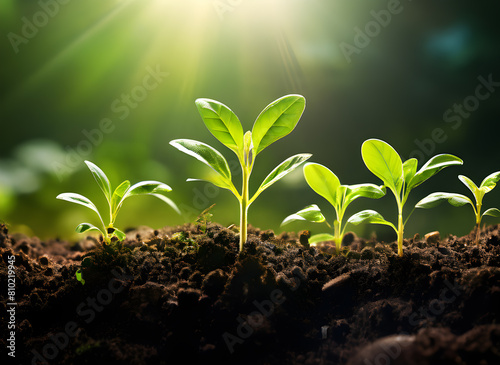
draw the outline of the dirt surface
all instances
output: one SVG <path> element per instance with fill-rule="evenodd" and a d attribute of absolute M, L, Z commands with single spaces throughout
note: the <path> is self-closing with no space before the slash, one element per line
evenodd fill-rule
<path fill-rule="evenodd" d="M 9 345 L 8 321 L 15 318 L 15 358 L 5 357 L 15 364 L 337 364 L 361 365 L 404 364 L 500 364 L 500 226 L 487 227 L 482 233 L 480 246 L 471 245 L 473 235 L 459 238 L 452 236 L 436 242 L 437 237 L 406 239 L 403 258 L 397 257 L 395 245 L 362 240 L 349 233 L 344 239 L 344 250 L 337 256 L 331 247 L 308 247 L 307 235 L 281 234 L 250 228 L 248 241 L 242 253 L 238 253 L 238 237 L 235 231 L 210 223 L 207 228 L 191 225 L 154 231 L 145 227 L 128 233 L 123 247 L 105 248 L 94 239 L 86 239 L 75 245 L 55 240 L 42 242 L 38 239 L 9 234 L 4 226 L 0 226 L 0 303 L 2 320 L 0 343 L 4 357 Z M 15 267 L 15 299 L 7 296 L 9 262 Z M 85 285 L 76 280 L 75 273 L 81 266 Z M 17 303 L 12 317 L 11 301 Z"/>

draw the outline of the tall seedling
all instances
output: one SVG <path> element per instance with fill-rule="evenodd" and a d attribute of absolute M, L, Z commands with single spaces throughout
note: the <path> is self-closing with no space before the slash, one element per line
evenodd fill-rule
<path fill-rule="evenodd" d="M 252 131 L 247 131 L 244 135 L 242 126 L 237 116 L 225 105 L 217 101 L 208 99 L 197 99 L 195 103 L 206 126 L 215 137 L 237 155 L 242 170 L 242 184 L 241 193 L 237 190 L 232 181 L 232 176 L 227 161 L 220 152 L 205 143 L 188 139 L 179 139 L 169 142 L 172 146 L 189 155 L 194 157 L 211 168 L 211 173 L 201 179 L 190 179 L 186 181 L 196 181 L 203 180 L 208 181 L 221 188 L 229 190 L 235 195 L 240 204 L 240 238 L 239 247 L 241 251 L 247 239 L 247 222 L 248 208 L 263 191 L 299 166 L 312 156 L 308 154 L 297 154 L 285 160 L 268 175 L 254 194 L 250 198 L 249 189 L 249 181 L 256 157 L 260 153 L 271 144 L 290 133 L 296 126 L 305 108 L 305 98 L 300 95 L 288 95 L 278 99 L 270 104 L 260 113 L 253 126 Z"/>
<path fill-rule="evenodd" d="M 380 213 L 372 210 L 365 210 L 354 215 L 347 221 L 351 223 L 358 224 L 363 222 L 386 225 L 392 227 L 397 234 L 398 255 L 403 257 L 403 241 L 404 227 L 411 214 L 403 221 L 403 209 L 409 195 L 410 191 L 431 177 L 444 168 L 453 165 L 462 165 L 463 161 L 458 157 L 448 154 L 442 154 L 434 156 L 417 171 L 418 161 L 414 158 L 409 159 L 403 163 L 399 155 L 392 146 L 382 140 L 374 139 L 369 139 L 362 144 L 362 157 L 365 164 L 369 170 L 383 181 L 385 186 L 392 191 L 396 199 L 398 214 L 397 227 L 392 223 L 384 219 Z"/>

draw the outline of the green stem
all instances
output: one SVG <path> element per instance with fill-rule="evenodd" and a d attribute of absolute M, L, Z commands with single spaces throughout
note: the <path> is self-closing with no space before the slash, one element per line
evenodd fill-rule
<path fill-rule="evenodd" d="M 478 245 L 479 245 L 480 232 L 481 216 L 481 208 L 482 204 L 478 203 L 477 202 L 476 212 L 475 210 L 476 216 L 476 231 L 475 244 Z"/>
<path fill-rule="evenodd" d="M 402 211 L 403 210 L 399 209 L 398 220 L 398 228 L 397 237 L 398 251 L 398 255 L 403 258 L 403 242 L 404 228 Z"/>
<path fill-rule="evenodd" d="M 113 228 L 115 218 L 116 214 L 113 214 L 113 211 L 111 201 L 106 197 L 108 203 L 109 209 L 109 222 L 110 222 L 108 226 L 104 226 L 105 232 L 106 233 L 105 240 L 108 244 L 111 243 L 111 236 L 108 231 L 108 228 Z"/>
<path fill-rule="evenodd" d="M 109 211 L 110 222 L 110 226 L 113 226 L 115 218 L 115 215 L 113 214 L 112 207 L 110 202 L 108 202 L 110 210 Z"/>
<path fill-rule="evenodd" d="M 334 239 L 336 247 L 337 253 L 340 253 L 341 248 L 342 238 L 340 230 L 340 222 L 337 220 L 335 220 L 334 223 L 334 235 L 335 239 Z"/>
<path fill-rule="evenodd" d="M 240 253 L 243 249 L 243 245 L 247 240 L 247 220 L 249 201 L 249 191 L 248 187 L 249 183 L 249 172 L 245 165 L 242 165 L 242 172 L 243 173 L 242 180 L 242 191 L 240 203 L 240 238 L 239 247 Z"/>
<path fill-rule="evenodd" d="M 105 241 L 109 244 L 111 243 L 111 236 L 108 230 L 108 229 L 113 228 L 113 223 L 110 223 L 109 225 L 105 227 L 105 231 L 106 235 L 105 237 Z"/>

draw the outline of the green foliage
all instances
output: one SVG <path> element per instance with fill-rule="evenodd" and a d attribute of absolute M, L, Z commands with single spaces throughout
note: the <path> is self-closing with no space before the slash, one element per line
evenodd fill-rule
<path fill-rule="evenodd" d="M 143 195 L 152 195 L 162 200 L 171 206 L 175 210 L 180 213 L 175 203 L 165 195 L 172 190 L 168 185 L 157 181 L 143 181 L 133 185 L 127 180 L 123 182 L 113 191 L 109 180 L 104 172 L 96 165 L 89 161 L 85 161 L 100 188 L 104 194 L 109 208 L 109 225 L 104 223 L 103 216 L 92 201 L 86 197 L 82 195 L 74 193 L 63 193 L 58 195 L 57 198 L 63 200 L 82 205 L 94 211 L 100 219 L 101 228 L 89 223 L 81 223 L 76 228 L 77 233 L 83 233 L 91 231 L 97 231 L 101 233 L 105 242 L 109 244 L 112 240 L 123 241 L 126 237 L 124 232 L 114 227 L 114 225 L 117 215 L 125 200 L 132 196 Z"/>
<path fill-rule="evenodd" d="M 204 180 L 232 192 L 240 203 L 240 251 L 247 238 L 247 218 L 248 208 L 263 191 L 292 171 L 310 158 L 311 154 L 298 154 L 287 159 L 275 168 L 265 179 L 251 198 L 249 194 L 249 180 L 254 164 L 256 156 L 271 144 L 289 134 L 296 126 L 305 108 L 305 100 L 303 96 L 297 95 L 287 95 L 268 105 L 260 114 L 254 123 L 252 131 L 243 132 L 243 128 L 237 116 L 226 106 L 218 101 L 207 99 L 196 99 L 196 106 L 207 128 L 220 142 L 230 149 L 237 155 L 242 171 L 242 186 L 241 193 L 237 190 L 232 181 L 232 175 L 227 162 L 221 153 L 212 147 L 202 142 L 186 139 L 179 139 L 169 142 L 173 147 L 197 159 L 211 168 L 211 173 L 200 179 L 190 179 L 186 181 L 195 181 Z"/>
<path fill-rule="evenodd" d="M 500 210 L 496 208 L 491 208 L 481 213 L 484 195 L 492 190 L 500 179 L 500 170 L 487 176 L 483 181 L 479 187 L 470 179 L 462 174 L 458 176 L 459 180 L 471 191 L 475 199 L 475 203 L 468 197 L 464 195 L 456 193 L 437 192 L 429 195 L 417 203 L 416 208 L 422 208 L 426 209 L 434 207 L 446 201 L 453 206 L 458 207 L 468 204 L 470 204 L 474 212 L 476 223 L 476 244 L 479 244 L 479 234 L 481 221 L 484 216 L 500 217 Z"/>
<path fill-rule="evenodd" d="M 348 221 L 353 224 L 368 223 L 380 224 L 389 226 L 394 229 L 397 234 L 398 250 L 398 255 L 403 256 L 403 241 L 404 227 L 411 214 L 411 212 L 403 223 L 403 209 L 409 195 L 410 191 L 446 167 L 454 165 L 462 165 L 463 161 L 459 158 L 455 156 L 447 154 L 441 154 L 433 157 L 417 171 L 418 161 L 413 158 L 408 160 L 403 163 L 399 155 L 392 146 L 385 142 L 377 139 L 369 139 L 362 144 L 362 157 L 365 164 L 372 173 L 383 181 L 384 185 L 392 191 L 396 199 L 398 210 L 398 222 L 397 226 L 386 220 L 378 212 L 371 210 L 365 210 L 352 216 Z"/>
<path fill-rule="evenodd" d="M 309 243 L 314 244 L 325 241 L 333 240 L 336 244 L 337 252 L 340 252 L 341 244 L 346 225 L 343 224 L 343 220 L 347 206 L 359 197 L 364 197 L 376 199 L 380 198 L 385 195 L 385 187 L 380 187 L 373 184 L 341 185 L 340 181 L 336 175 L 325 166 L 315 163 L 307 163 L 303 169 L 304 176 L 308 184 L 316 193 L 324 198 L 334 207 L 336 214 L 334 222 L 334 235 L 326 234 L 316 234 L 309 238 Z M 287 217 L 283 220 L 282 225 L 298 220 L 305 220 L 318 223 L 327 222 L 318 205 L 311 205 Z M 330 224 L 326 224 L 331 228 Z"/>

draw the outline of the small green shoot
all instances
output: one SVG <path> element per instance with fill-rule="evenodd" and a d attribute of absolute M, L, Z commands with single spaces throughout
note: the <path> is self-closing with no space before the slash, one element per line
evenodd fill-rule
<path fill-rule="evenodd" d="M 210 182 L 216 186 L 231 191 L 240 202 L 240 235 L 239 250 L 241 251 L 247 239 L 247 222 L 248 208 L 263 191 L 292 171 L 310 158 L 311 154 L 297 154 L 285 160 L 268 175 L 251 198 L 249 194 L 249 181 L 256 157 L 261 152 L 271 144 L 289 134 L 296 126 L 305 108 L 305 98 L 300 95 L 288 95 L 278 99 L 267 106 L 256 119 L 252 131 L 243 132 L 243 128 L 237 116 L 225 105 L 217 101 L 208 99 L 197 99 L 195 103 L 206 126 L 215 137 L 237 155 L 242 170 L 242 186 L 241 193 L 237 190 L 232 181 L 232 175 L 228 163 L 221 153 L 209 145 L 198 141 L 187 139 L 179 139 L 169 142 L 172 146 L 185 153 L 194 157 L 208 166 L 212 169 L 211 174 L 199 179 L 190 179 L 186 181 L 198 181 L 202 180 Z"/>
<path fill-rule="evenodd" d="M 75 273 L 76 279 L 84 285 L 85 284 L 85 280 L 83 279 L 81 269 L 78 269 Z"/>
<path fill-rule="evenodd" d="M 212 204 L 211 206 L 202 211 L 195 221 L 198 225 L 199 228 L 202 233 L 206 233 L 206 231 L 213 215 L 210 211 L 213 209 L 216 204 Z"/>
<path fill-rule="evenodd" d="M 401 258 L 403 255 L 403 242 L 404 226 L 413 212 L 409 214 L 405 221 L 403 221 L 403 210 L 404 206 L 407 201 L 410 191 L 446 167 L 454 165 L 462 165 L 463 161 L 458 157 L 448 154 L 442 154 L 434 156 L 417 171 L 418 160 L 414 158 L 409 159 L 403 163 L 399 155 L 394 148 L 384 141 L 376 139 L 369 139 L 362 144 L 362 157 L 366 166 L 372 173 L 383 181 L 385 186 L 391 190 L 395 196 L 398 210 L 398 220 L 397 227 L 392 223 L 384 219 L 380 213 L 372 210 L 364 210 L 350 217 L 348 222 L 356 225 L 363 222 L 390 226 L 397 233 L 398 254 Z"/>
<path fill-rule="evenodd" d="M 475 201 L 475 205 L 470 198 L 462 194 L 441 192 L 432 193 L 417 203 L 416 208 L 422 208 L 426 209 L 434 207 L 438 205 L 444 201 L 448 201 L 452 206 L 459 207 L 467 204 L 471 205 L 474 211 L 476 223 L 476 236 L 475 241 L 476 245 L 479 244 L 480 225 L 481 221 L 484 216 L 500 217 L 500 210 L 496 208 L 491 208 L 481 213 L 483 199 L 485 194 L 489 192 L 495 188 L 496 184 L 500 179 L 500 170 L 491 174 L 484 179 L 479 187 L 470 179 L 462 174 L 458 176 L 459 180 L 472 191 Z"/>
<path fill-rule="evenodd" d="M 81 223 L 76 228 L 77 233 L 84 233 L 92 230 L 101 232 L 105 242 L 109 244 L 114 239 L 122 242 L 126 237 L 125 233 L 114 226 L 117 215 L 122 206 L 124 201 L 131 196 L 142 195 L 152 195 L 162 200 L 171 206 L 176 212 L 180 213 L 179 209 L 173 201 L 165 195 L 172 190 L 168 185 L 157 181 L 143 181 L 133 185 L 127 180 L 123 182 L 112 192 L 109 180 L 103 171 L 96 165 L 89 161 L 85 162 L 105 196 L 109 207 L 109 225 L 104 223 L 103 217 L 94 203 L 89 199 L 82 195 L 74 193 L 63 193 L 58 195 L 57 198 L 63 200 L 82 205 L 92 210 L 98 215 L 102 229 L 89 223 Z"/>
<path fill-rule="evenodd" d="M 343 222 L 344 215 L 349 204 L 360 197 L 364 197 L 376 199 L 380 198 L 385 195 L 385 186 L 380 187 L 373 184 L 341 185 L 340 181 L 336 175 L 325 166 L 315 163 L 307 163 L 303 169 L 304 176 L 309 186 L 318 194 L 323 197 L 334 207 L 336 215 L 333 225 L 334 229 L 334 235 L 328 234 L 318 234 L 314 235 L 309 238 L 309 244 L 315 244 L 325 241 L 334 241 L 335 243 L 337 252 L 340 252 L 342 240 L 346 226 Z M 285 218 L 282 223 L 284 225 L 297 220 L 305 220 L 318 223 L 325 222 L 329 228 L 331 228 L 320 209 L 317 205 L 309 205 L 309 206 Z"/>

